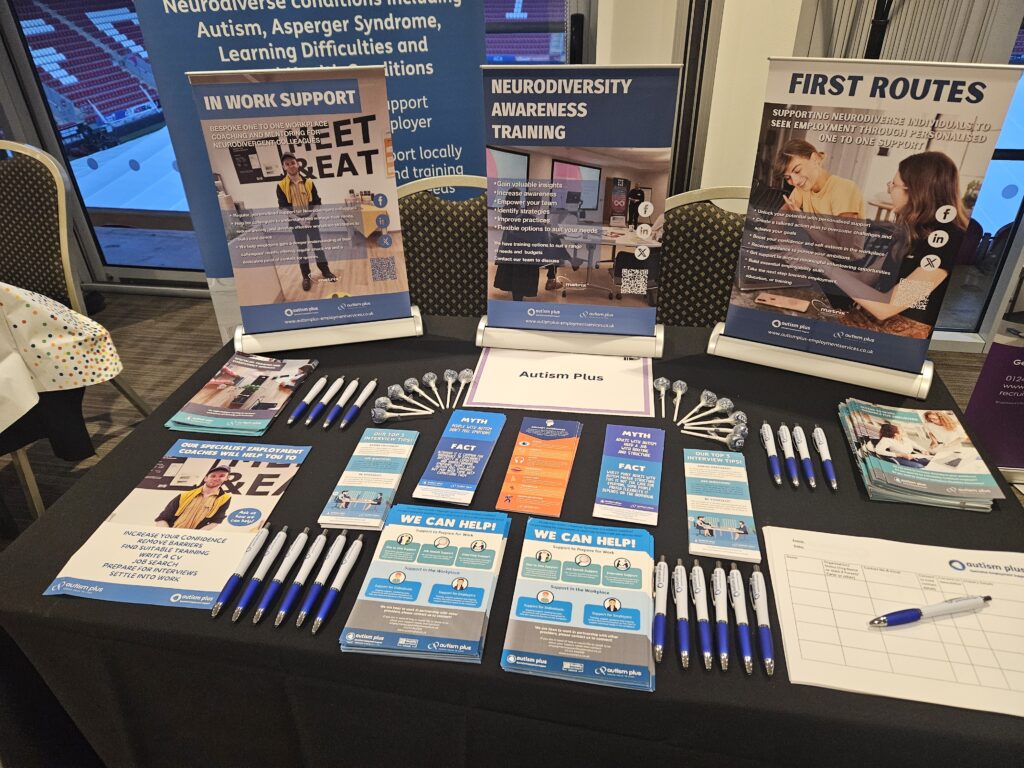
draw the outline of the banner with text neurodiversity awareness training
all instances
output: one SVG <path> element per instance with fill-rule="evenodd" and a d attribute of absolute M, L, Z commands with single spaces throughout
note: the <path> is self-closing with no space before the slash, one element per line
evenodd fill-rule
<path fill-rule="evenodd" d="M 498 327 L 651 336 L 655 330 L 657 289 L 661 266 L 660 229 L 667 197 L 680 67 L 486 67 L 483 72 L 487 132 L 488 220 L 488 323 Z"/>
<path fill-rule="evenodd" d="M 196 97 L 214 185 L 232 204 L 224 214 L 224 226 L 245 332 L 260 333 L 384 320 L 409 316 L 411 312 L 388 118 L 384 67 L 329 68 L 235 72 L 187 73 Z"/>
<path fill-rule="evenodd" d="M 249 0 L 240 3 L 209 0 L 136 0 L 135 5 L 158 89 L 209 279 L 233 276 L 227 245 L 218 233 L 223 229 L 221 205 L 210 181 L 198 116 L 185 71 L 382 65 L 386 67 L 390 117 L 398 183 L 447 174 L 483 175 L 483 121 L 478 69 L 484 60 L 483 3 L 446 0 L 395 3 L 390 0 L 371 0 L 362 3 Z"/>
<path fill-rule="evenodd" d="M 911 372 L 920 372 L 954 265 L 971 262 L 984 231 L 971 217 L 972 191 L 984 177 L 1021 69 L 1004 66 L 809 59 L 771 60 L 750 200 L 726 324 L 728 336 Z"/>

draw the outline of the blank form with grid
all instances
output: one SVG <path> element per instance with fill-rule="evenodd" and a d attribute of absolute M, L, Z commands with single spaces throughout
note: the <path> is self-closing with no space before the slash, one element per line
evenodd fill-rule
<path fill-rule="evenodd" d="M 790 682 L 1024 716 L 1024 553 L 954 549 L 767 526 L 763 531 Z M 867 623 L 873 618 L 900 609 L 922 607 L 965 595 L 991 595 L 991 601 L 980 610 L 932 618 L 894 627 L 874 628 Z"/>

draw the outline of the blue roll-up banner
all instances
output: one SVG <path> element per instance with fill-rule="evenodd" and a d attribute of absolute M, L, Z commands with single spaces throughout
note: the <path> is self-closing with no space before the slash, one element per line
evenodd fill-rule
<path fill-rule="evenodd" d="M 222 201 L 213 185 L 197 110 L 185 72 L 374 65 L 385 65 L 397 183 L 451 174 L 483 175 L 483 119 L 479 67 L 484 61 L 483 3 L 460 1 L 397 4 L 374 2 L 293 2 L 289 0 L 261 0 L 250 2 L 224 2 L 220 0 L 136 0 L 135 5 L 155 76 L 208 278 L 231 278 L 232 267 L 224 232 Z M 330 105 L 324 105 L 323 113 L 334 113 Z"/>
<path fill-rule="evenodd" d="M 818 59 L 771 60 L 749 205 L 725 329 L 728 336 L 908 372 L 921 372 L 944 294 L 955 266 L 973 263 L 984 231 L 971 216 L 969 187 L 984 177 L 1009 104 L 1020 77 L 1021 68 L 1005 66 Z"/>
<path fill-rule="evenodd" d="M 488 290 L 488 324 L 501 328 L 654 336 L 661 255 L 660 235 L 668 187 L 680 67 L 490 67 L 483 68 L 487 144 L 489 285 Z"/>
<path fill-rule="evenodd" d="M 244 328 L 250 334 L 338 325 L 409 317 L 411 312 L 388 117 L 384 67 L 346 67 L 235 72 L 188 73 L 194 92 L 215 185 L 222 203 L 223 220 Z"/>

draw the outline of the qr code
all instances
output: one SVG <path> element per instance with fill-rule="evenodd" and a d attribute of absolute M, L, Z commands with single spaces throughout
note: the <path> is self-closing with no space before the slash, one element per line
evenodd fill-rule
<path fill-rule="evenodd" d="M 395 280 L 398 278 L 395 257 L 390 257 L 374 258 L 370 259 L 372 281 L 378 281 Z"/>
<path fill-rule="evenodd" d="M 621 272 L 621 288 L 620 292 L 623 294 L 642 295 L 647 293 L 648 289 L 648 271 L 644 269 L 632 269 L 624 268 Z"/>

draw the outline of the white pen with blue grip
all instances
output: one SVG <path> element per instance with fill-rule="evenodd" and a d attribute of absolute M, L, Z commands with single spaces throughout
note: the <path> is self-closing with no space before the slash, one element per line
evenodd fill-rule
<path fill-rule="evenodd" d="M 787 474 L 794 488 L 798 488 L 800 484 L 797 462 L 794 452 L 792 438 L 789 428 L 786 423 L 781 423 L 777 431 L 780 449 L 781 449 Z"/>
<path fill-rule="evenodd" d="M 235 591 L 242 581 L 246 572 L 261 549 L 269 535 L 269 526 L 264 526 L 257 533 L 246 549 L 242 559 L 238 566 L 221 591 L 212 609 L 211 613 L 213 618 L 217 617 L 225 603 L 229 602 Z"/>
<path fill-rule="evenodd" d="M 728 590 L 725 572 L 720 561 L 716 561 L 716 566 L 712 572 L 711 583 L 711 591 L 713 604 L 715 612 L 716 636 L 719 660 L 722 671 L 727 671 L 729 666 L 728 600 Z"/>
<path fill-rule="evenodd" d="M 712 638 L 708 611 L 705 575 L 703 569 L 700 565 L 699 560 L 695 559 L 690 574 L 690 590 L 691 598 L 695 606 L 695 619 L 697 623 L 699 644 L 706 670 L 711 670 L 713 661 Z"/>
<path fill-rule="evenodd" d="M 794 425 L 792 432 L 793 441 L 809 487 L 813 489 L 816 488 L 816 479 L 805 433 L 800 425 Z"/>
<path fill-rule="evenodd" d="M 666 627 L 667 598 L 669 575 L 668 565 L 663 555 L 655 567 L 654 579 L 655 583 L 655 612 L 653 628 L 653 646 L 655 662 L 659 664 L 662 660 L 665 646 Z"/>
<path fill-rule="evenodd" d="M 307 428 L 317 421 L 329 404 L 339 392 L 344 384 L 346 376 L 342 375 L 331 385 L 317 403 L 313 407 L 308 417 L 304 423 Z"/>
<path fill-rule="evenodd" d="M 314 540 L 307 551 L 304 557 L 298 573 L 287 591 L 275 618 L 274 626 L 278 627 L 283 623 L 301 592 L 304 585 L 326 544 L 327 532 L 323 530 Z"/>
<path fill-rule="evenodd" d="M 732 562 L 728 577 L 729 598 L 733 608 L 736 622 L 738 644 L 745 671 L 749 676 L 753 670 L 753 658 L 751 636 L 746 605 L 746 598 L 741 574 L 736 564 Z"/>
<path fill-rule="evenodd" d="M 690 650 L 689 643 L 687 577 L 685 568 L 682 559 L 677 559 L 677 564 L 672 574 L 672 583 L 673 597 L 676 613 L 676 641 L 682 667 L 688 670 Z"/>
<path fill-rule="evenodd" d="M 758 565 L 754 565 L 749 582 L 750 599 L 754 609 L 755 617 L 758 627 L 758 636 L 760 651 L 766 674 L 769 678 L 774 674 L 775 666 L 772 636 L 767 601 L 766 583 Z"/>
<path fill-rule="evenodd" d="M 317 600 L 328 580 L 344 548 L 348 534 L 347 529 L 343 529 L 336 537 L 328 551 L 317 575 L 306 596 L 297 618 L 295 627 L 300 628 L 307 617 L 312 611 Z"/>
<path fill-rule="evenodd" d="M 766 420 L 762 425 L 759 432 L 762 443 L 766 452 L 773 481 L 777 486 L 781 486 L 782 482 L 781 469 L 773 432 L 769 423 Z"/>
<path fill-rule="evenodd" d="M 232 615 L 232 622 L 237 622 L 247 609 L 258 590 L 273 563 L 282 549 L 287 538 L 288 525 L 285 525 L 275 536 L 268 547 L 261 561 L 249 582 Z"/>
<path fill-rule="evenodd" d="M 309 528 L 305 527 L 301 533 L 297 535 L 288 549 L 283 560 L 271 582 L 264 591 L 257 609 L 254 613 L 252 623 L 257 625 L 262 617 L 270 607 L 288 574 L 301 554 L 307 541 Z"/>
<path fill-rule="evenodd" d="M 825 477 L 833 491 L 838 490 L 837 478 L 826 437 L 824 432 L 817 424 L 812 431 L 812 440 L 816 449 L 820 456 Z"/>
<path fill-rule="evenodd" d="M 323 375 L 311 388 L 304 397 L 297 405 L 287 420 L 289 426 L 300 419 L 309 407 L 312 402 L 319 394 L 327 384 L 329 377 Z"/>

